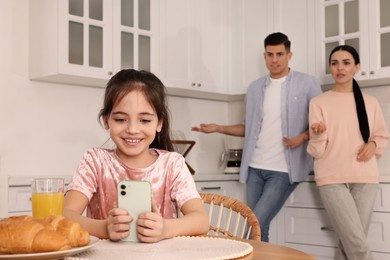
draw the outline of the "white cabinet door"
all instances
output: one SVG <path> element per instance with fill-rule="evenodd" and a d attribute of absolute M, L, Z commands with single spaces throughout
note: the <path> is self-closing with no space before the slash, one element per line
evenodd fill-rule
<path fill-rule="evenodd" d="M 151 71 L 156 70 L 156 53 L 152 49 L 157 47 L 156 39 L 158 38 L 156 24 L 158 0 L 137 0 L 131 1 L 109 0 L 102 1 L 74 0 L 35 0 L 30 2 L 30 79 L 37 80 L 80 85 L 104 87 L 113 74 L 124 68 L 144 69 Z"/>
<path fill-rule="evenodd" d="M 63 83 L 87 85 L 90 79 L 95 85 L 104 86 L 112 73 L 112 59 L 110 56 L 112 52 L 111 44 L 112 32 L 112 7 L 109 1 L 104 1 L 101 6 L 90 5 L 87 0 L 84 5 L 83 1 L 67 1 L 37 0 L 30 2 L 30 77 L 33 79 Z"/>
<path fill-rule="evenodd" d="M 290 64 L 290 67 L 295 70 L 315 75 L 316 71 L 315 68 L 316 64 L 315 55 L 315 49 L 316 45 L 315 36 L 315 2 L 311 0 L 278 0 L 274 2 L 274 15 L 275 13 L 274 25 L 275 31 L 279 31 L 282 32 L 288 36 L 291 42 L 291 50 L 293 54 Z"/>
<path fill-rule="evenodd" d="M 390 19 L 388 15 L 390 4 L 388 0 L 362 0 L 356 1 L 334 0 L 329 1 L 323 0 L 316 0 L 316 14 L 317 42 L 321 43 L 317 53 L 317 58 L 319 63 L 318 70 L 318 74 L 324 84 L 329 84 L 334 83 L 329 71 L 328 59 L 331 50 L 338 45 L 348 44 L 352 46 L 359 52 L 361 65 L 359 74 L 355 75 L 355 78 L 360 81 L 360 85 L 363 86 L 377 83 L 382 84 L 388 82 L 390 73 Z"/>
<path fill-rule="evenodd" d="M 237 38 L 241 40 L 240 44 L 242 45 L 242 53 L 238 56 L 237 60 L 233 65 L 233 75 L 235 79 L 232 84 L 231 91 L 234 94 L 240 94 L 245 93 L 249 84 L 258 78 L 268 73 L 264 59 L 264 39 L 269 33 L 274 31 L 273 26 L 273 4 L 271 0 L 243 0 L 243 15 L 242 36 L 238 35 Z M 238 59 L 242 55 L 242 60 Z"/>
<path fill-rule="evenodd" d="M 228 22 L 229 14 L 229 1 L 223 0 L 166 0 L 160 2 L 160 16 L 161 20 L 160 33 L 160 70 L 159 75 L 166 86 L 170 87 L 204 91 L 218 93 L 228 93 L 228 75 L 229 53 L 228 49 L 230 45 Z"/>
<path fill-rule="evenodd" d="M 194 78 L 193 65 L 193 48 L 192 35 L 194 28 L 194 23 L 193 0 L 162 0 L 160 4 L 160 58 L 159 75 L 164 84 L 168 87 L 185 88 L 190 88 Z"/>
<path fill-rule="evenodd" d="M 271 33 L 280 31 L 288 36 L 292 43 L 291 48 L 293 55 L 290 65 L 293 70 L 304 72 L 315 75 L 316 71 L 315 49 L 316 45 L 315 32 L 315 3 L 311 0 L 298 0 L 294 1 L 288 0 L 243 0 L 242 35 L 236 37 L 241 38 L 241 45 L 243 56 L 242 61 L 237 56 L 234 64 L 243 64 L 239 67 L 235 67 L 231 92 L 233 94 L 240 94 L 245 93 L 247 88 L 252 81 L 268 73 L 263 56 L 264 50 L 264 38 Z"/>
<path fill-rule="evenodd" d="M 194 58 L 196 67 L 195 70 L 198 73 L 195 75 L 197 87 L 200 87 L 202 90 L 220 93 L 227 93 L 227 75 L 228 77 L 227 66 L 229 59 L 229 53 L 228 48 L 230 44 L 228 36 L 227 20 L 228 6 L 226 0 L 194 0 L 198 3 L 196 7 L 196 16 L 200 18 L 197 21 L 197 26 L 198 30 L 194 30 L 193 41 L 195 44 L 195 52 Z"/>
<path fill-rule="evenodd" d="M 369 64 L 370 68 L 369 73 L 371 79 L 375 79 L 390 78 L 390 18 L 389 14 L 390 8 L 390 1 L 386 0 L 376 0 L 374 1 L 370 0 L 368 9 L 369 11 L 368 17 L 369 27 L 370 25 L 368 38 L 369 44 L 369 54 L 370 62 Z"/>

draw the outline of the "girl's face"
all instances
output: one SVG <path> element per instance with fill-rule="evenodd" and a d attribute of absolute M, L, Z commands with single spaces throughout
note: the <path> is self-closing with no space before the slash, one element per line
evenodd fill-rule
<path fill-rule="evenodd" d="M 160 132 L 162 127 L 162 121 L 159 121 L 156 111 L 154 109 L 146 99 L 143 93 L 139 91 L 132 91 L 121 100 L 121 101 L 114 105 L 113 109 L 107 121 L 106 129 L 109 129 L 111 138 L 117 147 L 117 154 L 121 160 L 127 163 L 131 167 L 142 168 L 148 166 L 152 161 L 149 151 L 149 147 L 155 138 L 156 132 Z"/>
<path fill-rule="evenodd" d="M 330 64 L 330 69 L 332 76 L 336 83 L 340 84 L 351 83 L 356 72 L 358 72 L 360 68 L 360 64 L 355 64 L 355 61 L 352 55 L 347 51 L 340 50 L 333 53 L 331 57 Z"/>

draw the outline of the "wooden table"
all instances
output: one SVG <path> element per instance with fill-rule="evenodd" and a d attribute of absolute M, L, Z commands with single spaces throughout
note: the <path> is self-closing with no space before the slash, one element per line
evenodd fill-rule
<path fill-rule="evenodd" d="M 211 240 L 209 236 L 205 236 L 206 240 L 188 237 L 177 238 L 166 240 L 156 243 L 140 243 L 118 242 L 112 242 L 108 240 L 100 240 L 96 246 L 84 252 L 65 258 L 67 260 L 80 260 L 123 259 L 123 256 L 128 256 L 132 259 L 171 259 L 182 259 L 183 255 L 193 254 L 198 255 L 199 247 L 205 249 L 205 252 L 212 250 L 212 246 L 216 246 L 216 255 L 221 257 L 228 251 L 228 255 L 232 253 L 227 248 L 223 247 L 227 244 L 234 247 L 238 244 L 240 248 L 249 249 L 246 244 L 229 241 L 224 241 L 230 238 L 220 237 L 224 240 L 215 239 Z M 236 241 L 244 242 L 249 244 L 253 247 L 253 251 L 249 254 L 243 257 L 235 259 L 246 260 L 250 259 L 263 260 L 315 260 L 315 258 L 303 252 L 290 248 L 274 244 L 254 240 L 236 239 Z M 204 254 L 198 257 L 205 258 Z M 191 255 L 195 258 L 198 256 Z M 183 248 L 185 250 L 177 250 Z"/>
<path fill-rule="evenodd" d="M 300 260 L 315 260 L 315 257 L 309 255 L 301 251 L 291 248 L 279 245 L 254 240 L 238 239 L 237 240 L 245 242 L 251 244 L 253 248 L 253 252 L 245 257 L 239 258 L 241 260 L 246 260 L 253 259 L 260 260 L 258 259 L 271 260 L 295 260 L 293 259 Z"/>

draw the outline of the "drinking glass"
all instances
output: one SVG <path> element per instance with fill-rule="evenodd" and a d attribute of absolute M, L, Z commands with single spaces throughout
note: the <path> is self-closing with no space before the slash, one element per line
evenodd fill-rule
<path fill-rule="evenodd" d="M 64 197 L 64 178 L 38 178 L 33 180 L 32 187 L 32 214 L 34 218 L 43 218 L 47 216 L 54 215 L 62 215 L 63 211 Z"/>

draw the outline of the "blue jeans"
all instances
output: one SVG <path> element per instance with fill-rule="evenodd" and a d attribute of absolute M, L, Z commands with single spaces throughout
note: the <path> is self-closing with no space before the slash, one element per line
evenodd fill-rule
<path fill-rule="evenodd" d="M 248 171 L 247 190 L 247 205 L 253 210 L 259 221 L 261 230 L 261 240 L 265 242 L 269 242 L 269 228 L 272 220 L 280 210 L 289 196 L 299 183 L 290 184 L 288 172 L 280 172 L 258 169 L 249 167 Z"/>

